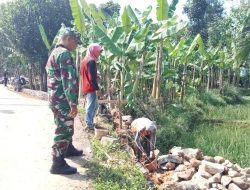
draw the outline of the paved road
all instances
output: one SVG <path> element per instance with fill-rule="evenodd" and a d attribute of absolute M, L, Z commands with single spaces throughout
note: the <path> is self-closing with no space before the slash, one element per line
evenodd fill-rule
<path fill-rule="evenodd" d="M 52 114 L 49 109 L 46 101 L 26 97 L 8 90 L 0 84 L 0 190 L 69 190 L 90 189 L 90 180 L 86 174 L 87 169 L 83 167 L 83 166 L 90 157 L 89 143 L 86 137 L 86 134 L 83 134 L 81 124 L 78 118 L 76 119 L 75 126 L 75 145 L 80 148 L 82 148 L 87 155 L 79 158 L 67 159 L 68 163 L 78 168 L 78 173 L 70 176 L 56 175 L 49 174 L 49 169 L 51 165 L 51 155 L 50 155 L 53 138 L 54 126 Z"/>

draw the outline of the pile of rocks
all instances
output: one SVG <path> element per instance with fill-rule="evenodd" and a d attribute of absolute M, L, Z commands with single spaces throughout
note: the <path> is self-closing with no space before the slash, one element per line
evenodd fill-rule
<path fill-rule="evenodd" d="M 36 97 L 43 100 L 48 100 L 48 93 L 46 92 L 36 90 L 26 89 L 22 89 L 21 92 L 28 95 Z"/>
<path fill-rule="evenodd" d="M 211 157 L 209 156 L 204 156 L 201 150 L 197 149 L 185 148 L 179 147 L 175 147 L 170 150 L 168 155 L 163 155 L 158 157 L 158 161 L 159 169 L 155 172 L 149 174 L 149 179 L 157 185 L 159 189 L 172 190 L 250 190 L 250 168 L 243 169 L 240 166 L 229 161 L 220 156 Z"/>

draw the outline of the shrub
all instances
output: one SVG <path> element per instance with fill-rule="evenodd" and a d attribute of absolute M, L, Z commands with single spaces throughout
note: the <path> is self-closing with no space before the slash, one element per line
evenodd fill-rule
<path fill-rule="evenodd" d="M 222 89 L 223 95 L 223 97 L 225 101 L 229 104 L 238 104 L 243 102 L 243 100 L 240 94 L 240 92 L 236 87 L 230 86 L 226 86 Z"/>
<path fill-rule="evenodd" d="M 215 106 L 225 106 L 227 104 L 225 100 L 223 98 L 219 93 L 219 92 L 214 90 L 212 91 L 211 89 L 210 91 L 202 93 L 200 96 L 200 98 L 205 104 L 209 104 Z"/>

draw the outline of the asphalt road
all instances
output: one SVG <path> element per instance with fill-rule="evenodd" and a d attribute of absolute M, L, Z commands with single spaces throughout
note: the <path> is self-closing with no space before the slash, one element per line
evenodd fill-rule
<path fill-rule="evenodd" d="M 52 114 L 46 101 L 23 96 L 17 93 L 10 91 L 2 85 L 0 85 L 0 190 L 68 190 L 91 189 L 91 180 L 87 175 L 86 160 L 91 159 L 91 152 L 87 136 L 83 131 L 79 118 L 76 118 L 75 123 L 75 127 L 74 144 L 79 148 L 84 149 L 85 156 L 72 158 L 66 161 L 71 165 L 77 167 L 78 173 L 70 176 L 58 175 L 53 175 L 49 173 L 49 171 L 51 164 L 51 147 L 53 140 L 54 126 Z"/>

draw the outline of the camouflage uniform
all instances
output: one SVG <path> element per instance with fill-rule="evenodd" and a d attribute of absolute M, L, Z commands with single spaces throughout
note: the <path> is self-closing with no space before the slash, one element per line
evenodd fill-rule
<path fill-rule="evenodd" d="M 76 68 L 70 53 L 63 45 L 58 45 L 52 52 L 48 60 L 46 68 L 48 75 L 48 82 L 47 80 L 48 87 L 49 105 L 54 115 L 54 121 L 56 125 L 55 135 L 54 140 L 52 155 L 56 157 L 63 156 L 67 149 L 70 142 L 72 142 L 72 138 L 74 131 L 74 119 L 68 116 L 71 110 L 70 105 L 78 105 L 78 80 L 76 72 Z"/>

